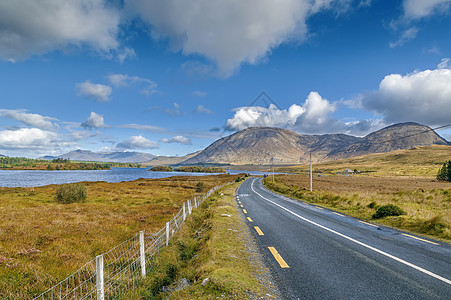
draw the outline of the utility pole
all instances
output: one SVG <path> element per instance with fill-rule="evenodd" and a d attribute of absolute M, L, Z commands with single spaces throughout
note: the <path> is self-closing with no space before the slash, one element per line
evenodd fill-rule
<path fill-rule="evenodd" d="M 312 192 L 312 176 L 313 178 L 312 173 L 312 155 L 310 152 L 310 192 Z"/>

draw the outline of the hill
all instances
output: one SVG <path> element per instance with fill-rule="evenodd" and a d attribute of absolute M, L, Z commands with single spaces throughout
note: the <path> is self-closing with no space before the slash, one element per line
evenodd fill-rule
<path fill-rule="evenodd" d="M 356 169 L 360 171 L 362 175 L 369 173 L 373 176 L 428 176 L 435 177 L 437 172 L 444 162 L 450 159 L 451 155 L 451 146 L 441 145 L 433 145 L 429 146 L 424 146 L 416 147 L 406 150 L 397 150 L 385 153 L 378 153 L 331 161 L 321 162 L 313 165 L 313 169 L 314 173 L 321 174 L 335 174 L 338 172 L 342 172 L 346 169 Z M 307 174 L 309 171 L 309 165 L 302 165 L 276 168 L 276 172 L 303 173 Z"/>
<path fill-rule="evenodd" d="M 187 165 L 198 164 L 226 164 L 243 165 L 248 164 L 263 165 L 304 164 L 308 162 L 311 153 L 314 162 L 328 161 L 375 153 L 381 153 L 401 149 L 409 149 L 417 146 L 428 145 L 448 145 L 448 143 L 429 127 L 414 123 L 403 123 L 393 125 L 372 133 L 362 138 L 344 134 L 308 135 L 303 135 L 286 129 L 263 127 L 254 127 L 248 128 L 218 140 L 196 155 L 182 162 Z"/>
<path fill-rule="evenodd" d="M 147 153 L 135 152 L 95 152 L 88 150 L 84 150 L 78 149 L 59 156 L 44 156 L 39 159 L 53 160 L 57 158 L 68 159 L 75 161 L 87 161 L 110 162 L 133 163 L 139 163 L 149 161 L 157 156 Z"/>

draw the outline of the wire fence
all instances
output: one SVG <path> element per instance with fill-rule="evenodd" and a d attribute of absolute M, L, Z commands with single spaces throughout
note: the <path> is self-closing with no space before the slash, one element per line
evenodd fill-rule
<path fill-rule="evenodd" d="M 180 210 L 171 220 L 167 222 L 165 227 L 153 234 L 147 234 L 142 230 L 136 235 L 120 244 L 107 252 L 99 255 L 62 281 L 33 299 L 40 299 L 38 300 L 51 299 L 112 299 L 120 297 L 122 294 L 135 288 L 146 275 L 146 270 L 150 269 L 152 260 L 160 251 L 160 249 L 168 245 L 170 240 L 181 228 L 186 219 L 191 213 L 193 209 L 197 207 L 217 190 L 229 184 L 214 187 L 204 195 L 186 201 Z"/>

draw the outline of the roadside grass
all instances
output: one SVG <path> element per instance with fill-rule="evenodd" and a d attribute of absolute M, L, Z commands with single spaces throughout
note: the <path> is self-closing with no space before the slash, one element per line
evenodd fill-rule
<path fill-rule="evenodd" d="M 31 188 L 0 188 L 0 299 L 30 299 L 51 287 L 72 273 L 99 254 L 105 252 L 144 229 L 149 233 L 158 231 L 180 208 L 184 201 L 196 195 L 196 185 L 202 181 L 206 191 L 214 186 L 233 181 L 238 176 L 226 175 L 201 176 L 203 177 L 182 176 L 159 179 L 140 179 L 130 182 L 111 183 L 101 182 L 83 182 L 87 190 L 87 198 L 85 203 L 58 204 L 54 199 L 57 185 Z"/>
<path fill-rule="evenodd" d="M 264 179 L 265 186 L 273 191 L 314 204 L 328 208 L 360 219 L 393 227 L 451 243 L 451 183 L 438 182 L 430 178 L 402 177 L 376 178 L 358 176 L 344 176 L 340 175 L 321 177 L 315 177 L 313 183 L 314 191 L 310 193 L 308 175 L 277 175 L 274 182 L 268 177 Z M 380 206 L 390 204 L 398 206 L 405 214 L 398 216 L 393 216 L 377 219 L 372 217 Z"/>
<path fill-rule="evenodd" d="M 314 165 L 314 173 L 321 174 L 335 174 L 343 171 L 348 168 L 352 170 L 356 169 L 362 172 L 362 176 L 366 175 L 375 176 L 431 176 L 435 177 L 438 171 L 445 161 L 449 160 L 451 156 L 451 146 L 439 145 L 433 145 L 431 146 L 423 146 L 417 147 L 407 150 L 398 150 L 386 153 L 380 153 L 339 160 L 316 163 Z M 309 170 L 309 165 L 299 165 L 295 166 L 276 168 L 276 172 L 297 173 L 308 174 Z"/>
<path fill-rule="evenodd" d="M 155 260 L 152 269 L 144 280 L 143 285 L 121 299 L 261 299 L 271 299 L 269 285 L 264 285 L 257 279 L 263 268 L 263 263 L 249 253 L 244 240 L 251 237 L 249 231 L 239 215 L 233 198 L 235 189 L 239 186 L 239 183 L 234 183 L 217 192 L 200 206 L 185 223 L 183 228 L 170 243 L 169 247 L 165 248 Z M 162 292 L 163 285 L 172 290 L 182 278 L 187 278 L 192 286 L 182 290 L 173 290 L 169 292 Z M 208 283 L 202 286 L 202 281 L 209 277 Z"/>

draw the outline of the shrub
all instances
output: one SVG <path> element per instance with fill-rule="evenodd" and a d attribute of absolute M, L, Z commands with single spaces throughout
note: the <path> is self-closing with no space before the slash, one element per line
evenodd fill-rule
<path fill-rule="evenodd" d="M 82 184 L 78 183 L 73 183 L 69 184 L 59 185 L 56 192 L 55 198 L 55 202 L 65 204 L 79 202 L 85 202 L 85 201 L 87 197 L 87 191 L 86 187 Z"/>
<path fill-rule="evenodd" d="M 384 205 L 378 208 L 376 212 L 372 217 L 375 219 L 377 219 L 389 216 L 398 216 L 404 214 L 404 213 L 402 210 L 402 209 L 395 205 L 391 204 L 386 204 L 388 205 Z"/>
<path fill-rule="evenodd" d="M 205 184 L 203 183 L 205 182 L 198 182 L 196 185 L 196 192 L 198 192 L 199 193 L 204 191 Z"/>
<path fill-rule="evenodd" d="M 447 181 L 451 182 L 451 160 L 448 160 L 450 161 L 444 163 L 442 167 L 438 172 L 436 178 L 437 176 L 437 180 L 442 181 Z"/>
<path fill-rule="evenodd" d="M 373 202 L 369 203 L 367 207 L 372 209 L 376 207 L 377 203 L 375 201 L 371 201 Z"/>

